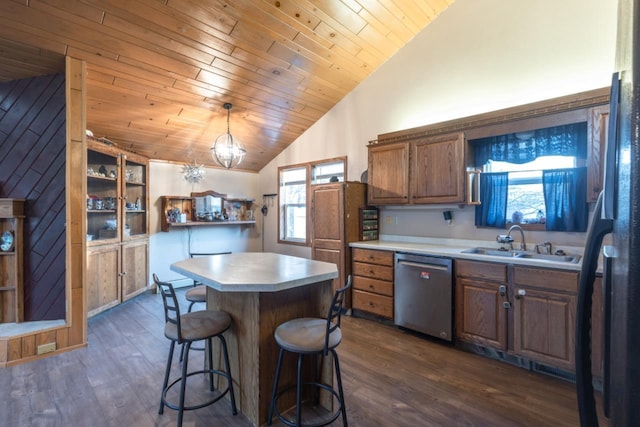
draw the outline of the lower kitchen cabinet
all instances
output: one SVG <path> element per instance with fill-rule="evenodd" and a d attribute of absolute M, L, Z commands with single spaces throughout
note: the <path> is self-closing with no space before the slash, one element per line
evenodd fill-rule
<path fill-rule="evenodd" d="M 455 299 L 456 319 L 456 335 L 457 339 L 474 343 L 502 350 L 507 350 L 507 309 L 504 304 L 506 302 L 507 272 L 507 265 L 467 261 L 456 261 L 456 295 Z"/>
<path fill-rule="evenodd" d="M 458 339 L 503 351 L 539 363 L 571 372 L 575 371 L 574 345 L 576 305 L 579 272 L 492 263 L 458 260 L 456 264 L 456 335 Z"/>
<path fill-rule="evenodd" d="M 532 360 L 571 371 L 575 371 L 575 319 L 577 303 L 578 272 L 553 270 L 514 266 L 513 270 L 514 298 L 514 353 Z"/>
<path fill-rule="evenodd" d="M 353 309 L 388 318 L 393 320 L 394 307 L 393 302 L 394 252 L 364 249 L 360 248 L 352 248 L 352 258 L 353 264 L 352 268 L 353 282 L 352 305 Z"/>
<path fill-rule="evenodd" d="M 87 309 L 89 318 L 145 291 L 148 286 L 148 243 L 146 239 L 123 244 L 117 244 L 93 246 L 87 249 Z"/>

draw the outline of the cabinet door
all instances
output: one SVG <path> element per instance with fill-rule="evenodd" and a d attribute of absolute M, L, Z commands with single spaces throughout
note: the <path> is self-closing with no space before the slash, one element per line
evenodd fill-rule
<path fill-rule="evenodd" d="M 412 144 L 410 180 L 411 196 L 411 203 L 463 203 L 465 199 L 464 189 L 466 176 L 464 166 L 464 136 L 461 132 L 456 134 L 443 136 L 417 141 Z"/>
<path fill-rule="evenodd" d="M 457 277 L 456 282 L 456 337 L 461 340 L 475 343 L 502 350 L 507 350 L 507 309 L 502 303 L 507 300 L 501 291 L 502 283 Z"/>
<path fill-rule="evenodd" d="M 337 249 L 342 247 L 345 241 L 344 190 L 342 183 L 337 185 L 326 185 L 312 187 L 312 246 L 325 247 Z"/>
<path fill-rule="evenodd" d="M 123 215 L 122 240 L 126 240 L 140 238 L 146 238 L 148 233 L 148 216 L 147 179 L 147 159 L 131 154 L 122 154 L 122 163 L 121 180 L 122 184 L 123 204 L 122 209 Z"/>
<path fill-rule="evenodd" d="M 589 109 L 588 116 L 588 134 L 587 171 L 587 202 L 595 202 L 603 187 L 604 157 L 608 130 L 609 110 L 609 106 L 605 105 Z"/>
<path fill-rule="evenodd" d="M 514 319 L 514 352 L 529 359 L 571 371 L 575 369 L 574 345 L 576 302 L 575 294 L 565 294 L 520 286 L 516 286 L 515 290 Z"/>
<path fill-rule="evenodd" d="M 405 204 L 409 202 L 409 186 L 408 182 L 409 172 L 409 147 L 408 143 L 396 143 L 369 147 L 368 168 L 368 202 L 373 205 L 396 204 Z"/>
<path fill-rule="evenodd" d="M 120 245 L 109 245 L 107 246 L 96 247 L 87 251 L 87 275 L 86 279 L 87 287 L 87 307 L 88 315 L 91 316 L 116 305 L 120 302 L 120 282 L 119 278 L 120 266 Z"/>
<path fill-rule="evenodd" d="M 148 245 L 147 241 L 137 241 L 137 242 L 122 245 L 122 270 L 121 274 L 122 278 L 122 300 L 124 301 L 133 297 L 145 291 L 148 286 L 148 275 L 147 271 L 148 261 Z"/>

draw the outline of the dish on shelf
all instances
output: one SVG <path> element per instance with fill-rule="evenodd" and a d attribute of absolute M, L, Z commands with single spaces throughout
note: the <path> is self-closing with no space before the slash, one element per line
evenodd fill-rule
<path fill-rule="evenodd" d="M 14 238 L 13 234 L 10 230 L 6 230 L 2 235 L 1 239 L 0 250 L 5 251 L 5 252 L 10 251 L 13 247 Z"/>

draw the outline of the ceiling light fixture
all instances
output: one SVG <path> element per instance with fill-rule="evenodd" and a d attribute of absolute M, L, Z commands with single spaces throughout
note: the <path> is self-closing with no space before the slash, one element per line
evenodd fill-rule
<path fill-rule="evenodd" d="M 193 165 L 185 164 L 182 169 L 182 173 L 184 174 L 184 179 L 189 182 L 193 184 L 199 183 L 204 177 L 204 170 L 203 165 L 197 165 L 194 159 Z"/>
<path fill-rule="evenodd" d="M 241 145 L 239 141 L 230 134 L 229 120 L 232 103 L 226 103 L 222 106 L 227 110 L 227 132 L 221 135 L 216 138 L 214 144 L 211 148 L 211 152 L 212 158 L 225 168 L 230 169 L 239 165 L 243 159 L 246 153 L 246 149 Z"/>

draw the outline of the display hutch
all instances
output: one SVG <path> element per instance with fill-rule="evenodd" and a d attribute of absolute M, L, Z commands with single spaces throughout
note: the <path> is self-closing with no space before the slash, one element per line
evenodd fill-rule
<path fill-rule="evenodd" d="M 255 217 L 252 208 L 254 199 L 238 198 L 229 198 L 224 194 L 209 190 L 204 192 L 195 192 L 188 196 L 162 196 L 161 230 L 165 232 L 177 227 L 232 225 L 255 225 Z"/>
<path fill-rule="evenodd" d="M 148 158 L 127 152 L 90 137 L 87 142 L 87 256 L 88 312 L 90 316 L 98 313 L 145 291 L 148 286 L 148 189 L 147 185 L 148 173 Z"/>
<path fill-rule="evenodd" d="M 0 236 L 1 240 L 0 251 L 0 323 L 23 322 L 23 231 L 24 209 L 24 200 L 12 199 L 0 199 Z"/>

